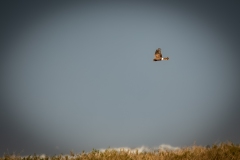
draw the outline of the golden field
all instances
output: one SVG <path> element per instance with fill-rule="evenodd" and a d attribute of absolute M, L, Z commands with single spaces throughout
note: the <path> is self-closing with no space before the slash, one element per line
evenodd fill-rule
<path fill-rule="evenodd" d="M 160 150 L 156 150 L 151 152 L 142 152 L 126 150 L 123 149 L 119 151 L 110 148 L 103 151 L 93 149 L 91 152 L 87 153 L 83 152 L 78 154 L 72 152 L 68 155 L 63 155 L 47 156 L 43 155 L 41 156 L 35 155 L 31 155 L 23 157 L 19 155 L 11 154 L 5 154 L 0 160 L 240 160 L 240 145 L 234 144 L 230 142 L 225 143 L 215 144 L 208 147 L 204 147 L 195 145 L 175 150 L 168 150 L 164 151 Z"/>

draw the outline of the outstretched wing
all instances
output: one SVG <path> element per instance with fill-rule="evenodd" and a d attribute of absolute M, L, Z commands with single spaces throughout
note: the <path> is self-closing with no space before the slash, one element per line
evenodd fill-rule
<path fill-rule="evenodd" d="M 159 59 L 159 61 L 162 57 L 161 49 L 159 47 L 155 52 L 155 59 Z"/>

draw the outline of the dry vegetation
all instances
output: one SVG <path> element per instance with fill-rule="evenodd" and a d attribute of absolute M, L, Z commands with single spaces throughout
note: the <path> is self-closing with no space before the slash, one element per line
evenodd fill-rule
<path fill-rule="evenodd" d="M 204 147 L 193 145 L 195 146 L 188 147 L 173 151 L 159 151 L 139 153 L 138 151 L 134 152 L 123 150 L 119 151 L 108 149 L 103 152 L 94 149 L 88 153 L 73 154 L 75 153 L 70 152 L 70 155 L 66 155 L 44 156 L 38 156 L 36 155 L 25 157 L 7 154 L 0 158 L 0 160 L 240 160 L 240 145 L 235 145 L 229 142 L 227 143 L 215 144 L 210 147 Z"/>

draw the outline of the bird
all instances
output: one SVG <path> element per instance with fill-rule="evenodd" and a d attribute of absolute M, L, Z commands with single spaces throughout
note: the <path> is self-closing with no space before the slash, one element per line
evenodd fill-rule
<path fill-rule="evenodd" d="M 155 52 L 155 59 L 154 57 L 153 61 L 160 61 L 165 60 L 169 60 L 169 57 L 163 57 L 165 58 L 162 57 L 161 48 L 158 48 Z"/>

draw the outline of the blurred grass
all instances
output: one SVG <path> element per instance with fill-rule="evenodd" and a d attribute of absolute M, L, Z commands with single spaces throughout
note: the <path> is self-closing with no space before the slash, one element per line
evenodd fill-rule
<path fill-rule="evenodd" d="M 240 145 L 237 145 L 230 142 L 225 143 L 215 144 L 210 147 L 204 147 L 195 145 L 172 151 L 162 151 L 142 152 L 141 153 L 137 151 L 134 152 L 130 150 L 125 150 L 117 151 L 110 148 L 102 152 L 98 150 L 93 149 L 91 152 L 87 153 L 83 152 L 79 154 L 75 154 L 72 152 L 68 155 L 42 156 L 34 155 L 30 155 L 26 157 L 21 157 L 20 155 L 10 154 L 5 154 L 0 160 L 240 160 Z"/>

